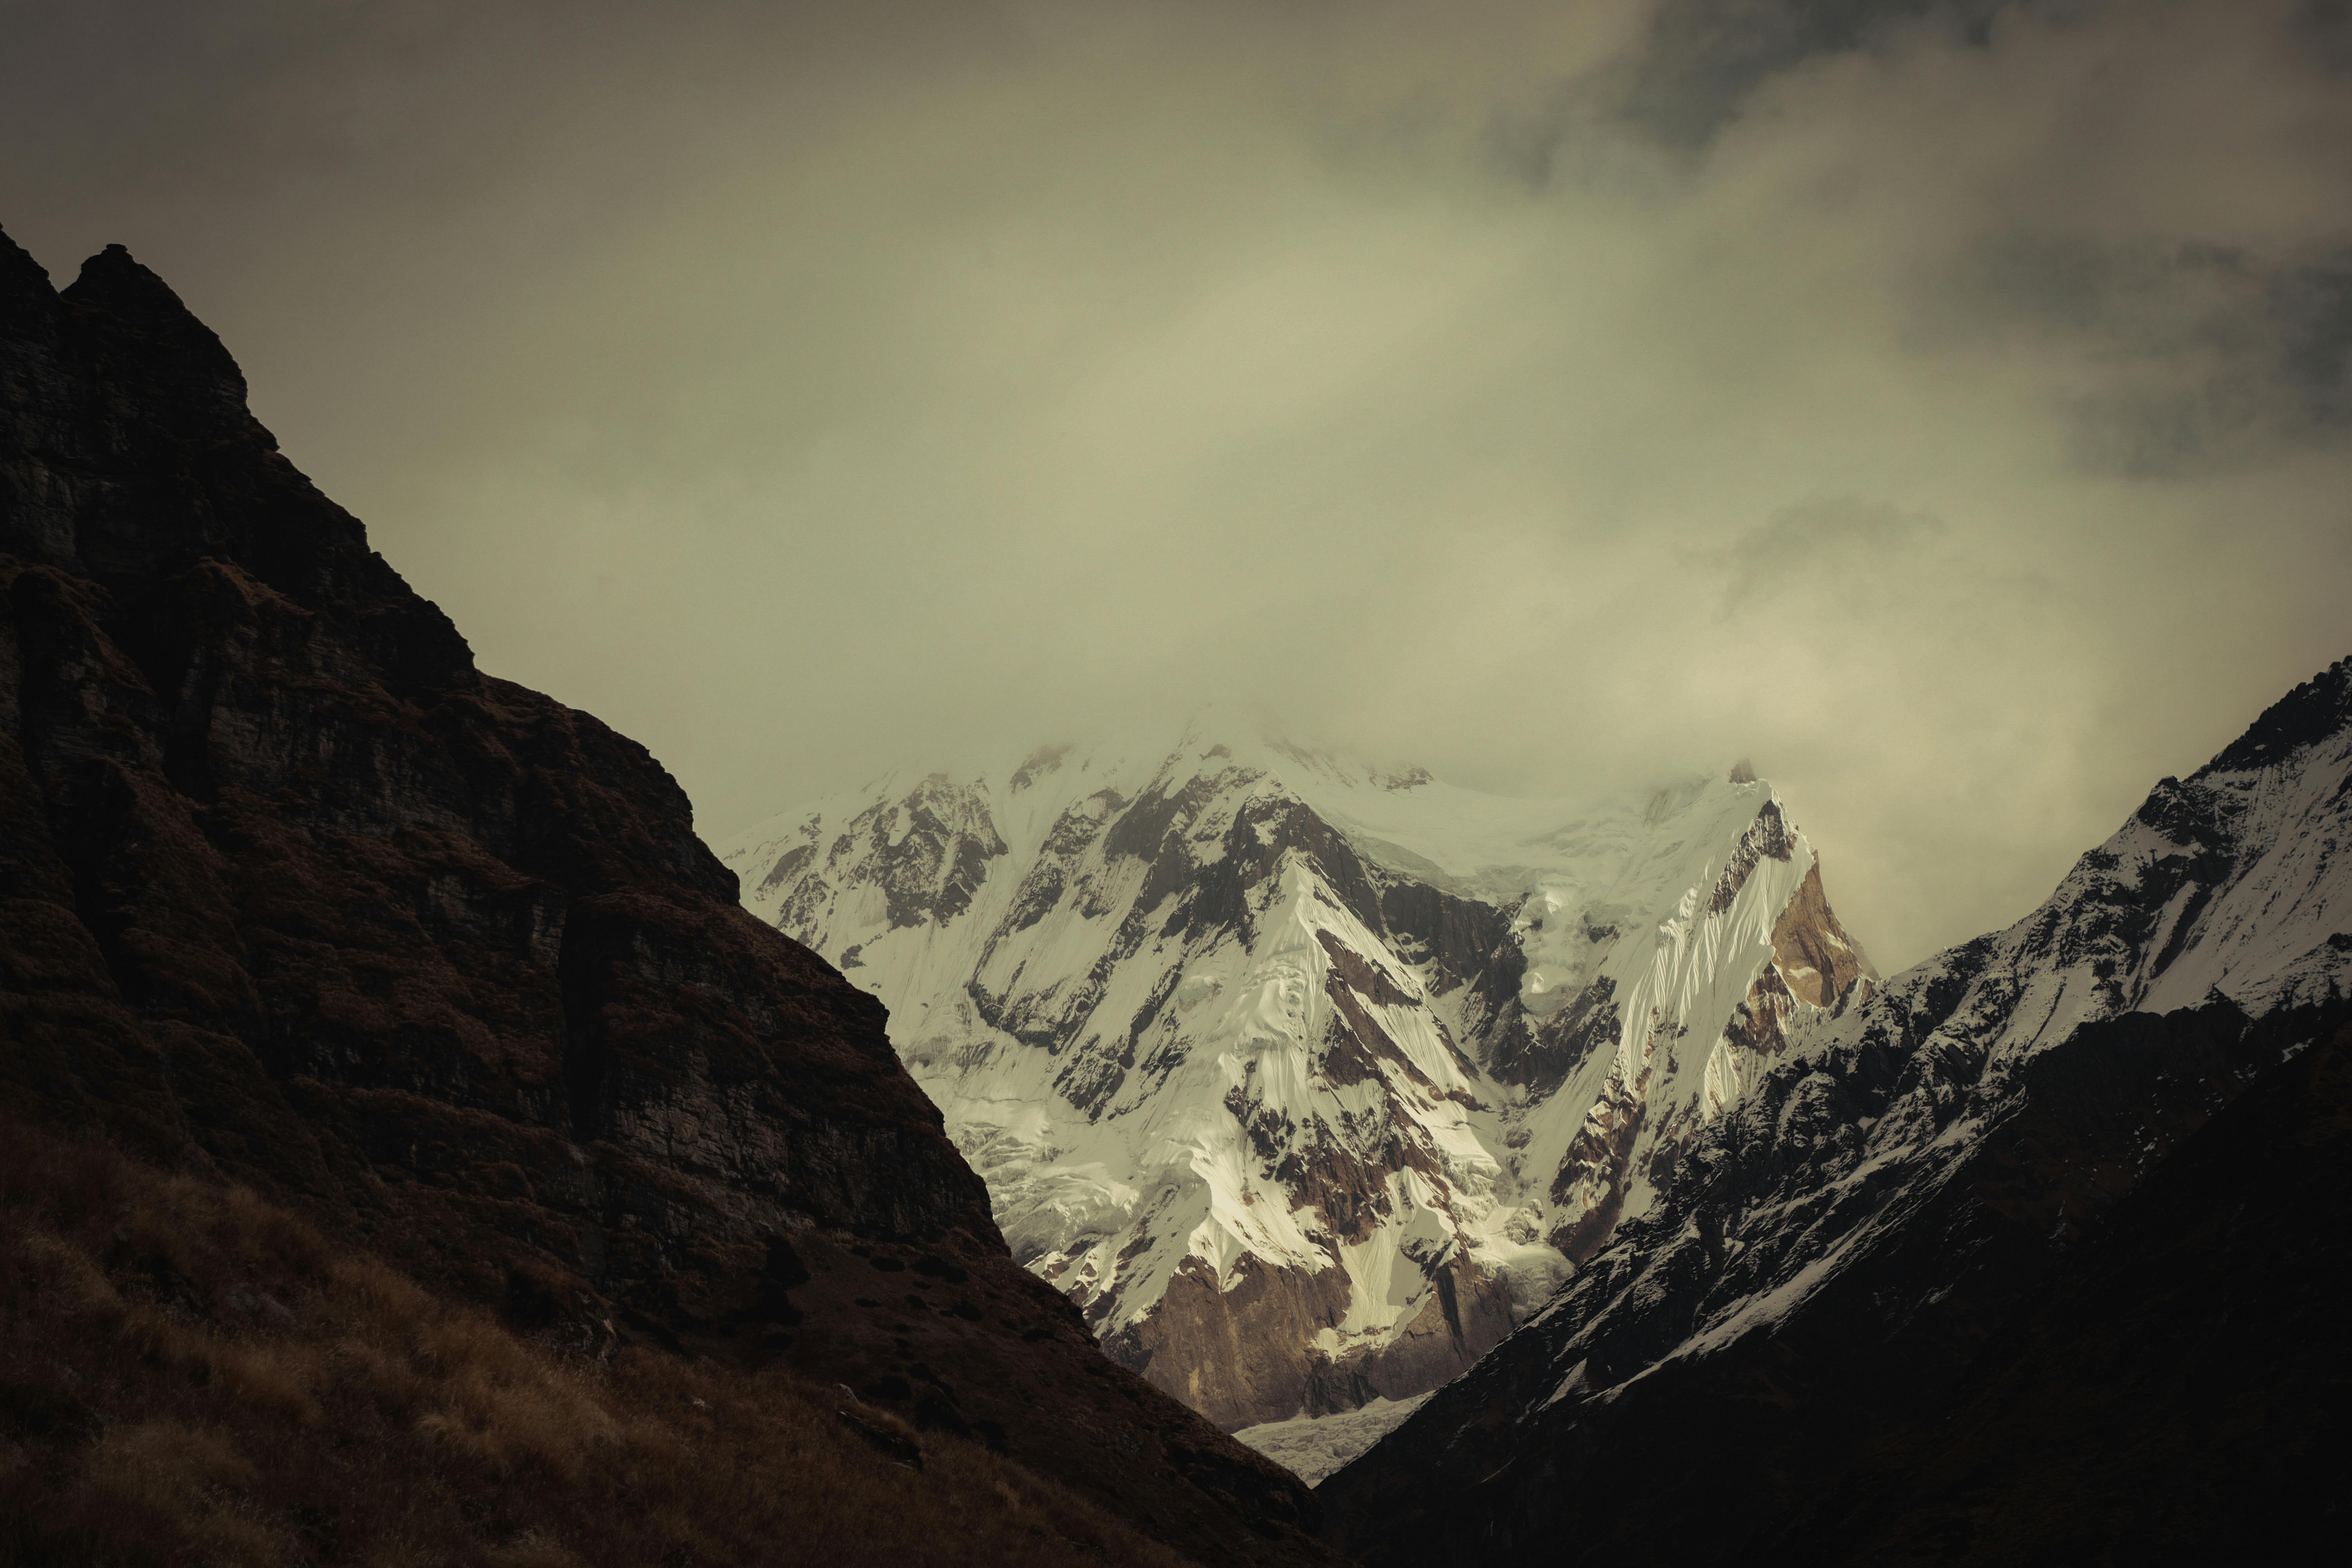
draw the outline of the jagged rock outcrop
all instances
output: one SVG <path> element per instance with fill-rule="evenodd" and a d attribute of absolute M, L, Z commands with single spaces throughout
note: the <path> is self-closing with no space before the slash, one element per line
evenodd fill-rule
<path fill-rule="evenodd" d="M 1311 1507 L 1296 1483 L 1101 1358 L 1067 1306 L 1009 1261 L 976 1177 L 887 1043 L 883 1008 L 810 952 L 740 909 L 735 877 L 697 839 L 684 794 L 647 752 L 583 713 L 477 670 L 464 638 L 369 548 L 362 525 L 316 490 L 249 415 L 236 363 L 158 279 L 112 247 L 60 295 L 26 253 L 0 237 L 0 1109 L 34 1124 L 100 1129 L 142 1157 L 256 1186 L 442 1289 L 500 1304 L 511 1321 L 594 1352 L 631 1335 L 753 1366 L 777 1358 L 938 1426 L 996 1443 L 1205 1562 L 1320 1561 L 1298 1531 Z"/>
<path fill-rule="evenodd" d="M 2352 659 L 2298 689 L 2191 779 L 2168 779 L 2026 920 L 1919 964 L 1841 1018 L 1806 1015 L 1790 1032 L 1788 1054 L 1694 1142 L 1655 1207 L 1626 1224 L 1536 1319 L 1322 1488 L 1336 1542 L 1370 1564 L 1836 1558 L 1854 1542 L 1808 1524 L 1823 1506 L 1900 1526 L 1902 1510 L 1871 1511 L 1910 1455 L 1941 1452 L 1943 1415 L 1966 1404 L 1969 1363 L 2049 1286 L 2103 1215 L 2260 1075 L 2345 1026 L 2352 999 Z M 1965 1536 L 1905 1539 L 1905 1551 L 1937 1562 Z M 2113 1477 L 2129 1466 L 2103 1448 L 2064 1459 Z M 2294 1208 L 2302 1194 L 2246 1184 L 2245 1201 Z M 2185 1434 L 2166 1429 L 2132 1437 L 2176 1447 Z"/>
<path fill-rule="evenodd" d="M 1197 725 L 1172 748 L 1049 748 L 995 775 L 891 780 L 758 826 L 726 848 L 756 910 L 829 957 L 890 1005 L 894 1041 L 990 1186 L 1014 1255 L 1078 1301 L 1113 1355 L 1231 1428 L 1417 1395 L 1474 1363 L 1661 1187 L 1683 1151 L 1781 1050 L 1796 1020 L 1852 1005 L 1874 974 L 1827 905 L 1813 849 L 1760 780 L 1697 779 L 1637 801 L 1581 807 L 1487 796 Z"/>

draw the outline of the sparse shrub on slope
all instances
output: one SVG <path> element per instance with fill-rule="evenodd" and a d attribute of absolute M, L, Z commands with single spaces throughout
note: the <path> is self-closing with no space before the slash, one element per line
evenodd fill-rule
<path fill-rule="evenodd" d="M 636 1348 L 602 1363 L 520 1337 L 484 1313 L 437 1300 L 373 1258 L 344 1251 L 248 1192 L 161 1173 L 96 1142 L 68 1143 L 20 1125 L 0 1125 L 0 1560 L 30 1564 L 497 1564 L 506 1568 L 636 1564 L 1169 1564 L 1183 1561 L 1071 1494 L 970 1441 L 910 1428 L 887 1413 L 772 1369 L 752 1375 Z"/>

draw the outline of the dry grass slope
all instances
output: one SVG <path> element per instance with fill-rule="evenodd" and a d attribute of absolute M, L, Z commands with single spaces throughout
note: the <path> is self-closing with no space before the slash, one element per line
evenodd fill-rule
<path fill-rule="evenodd" d="M 492 1564 L 496 1566 L 781 1564 L 1178 1564 L 1184 1561 L 1070 1493 L 971 1441 L 913 1430 L 889 1415 L 772 1368 L 753 1375 L 637 1348 L 601 1363 L 521 1338 L 482 1312 L 436 1299 L 373 1258 L 341 1248 L 248 1192 L 161 1173 L 98 1142 L 67 1142 L 21 1125 L 0 1125 L 0 1561 L 30 1564 Z"/>

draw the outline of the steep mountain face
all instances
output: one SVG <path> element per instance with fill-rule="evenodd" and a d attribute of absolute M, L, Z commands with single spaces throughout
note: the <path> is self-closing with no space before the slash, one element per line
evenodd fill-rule
<path fill-rule="evenodd" d="M 877 1003 L 738 906 L 736 879 L 695 837 L 688 800 L 648 753 L 584 714 L 478 671 L 456 628 L 369 549 L 361 525 L 313 489 L 246 409 L 243 377 L 219 341 L 119 247 L 93 259 L 61 296 L 29 257 L 0 236 L 0 1111 L 34 1126 L 101 1131 L 142 1159 L 254 1186 L 444 1291 L 499 1304 L 511 1322 L 593 1355 L 630 1336 L 752 1368 L 777 1361 L 939 1430 L 988 1440 L 1205 1562 L 1319 1562 L 1297 1484 L 1099 1356 L 1067 1305 L 1010 1261 L 983 1189 L 889 1047 Z"/>
<path fill-rule="evenodd" d="M 1643 1212 L 1685 1148 L 1737 1101 L 1803 1021 L 1842 1014 L 1866 990 L 1873 973 L 1826 903 L 1814 851 L 1769 785 L 1744 773 L 1599 808 L 1500 799 L 1194 727 L 1172 750 L 1043 751 L 998 776 L 899 778 L 772 819 L 724 848 L 754 910 L 829 958 L 888 1005 L 893 1041 L 988 1185 L 1014 1256 L 1070 1295 L 1115 1356 L 1230 1429 L 1412 1396 L 1454 1377 L 1525 1319 L 1626 1215 Z"/>
<path fill-rule="evenodd" d="M 1824 1542 L 1794 1537 L 1792 1521 L 1865 1451 L 1926 1428 L 1987 1338 L 2043 1284 L 2101 1215 L 2258 1074 L 2343 1024 L 2352 933 L 2352 660 L 2297 689 L 2191 779 L 2163 781 L 2120 832 L 2080 861 L 2047 903 L 2024 921 L 1906 971 L 1843 1017 L 1800 1017 L 1784 1058 L 1699 1138 L 1651 1211 L 1627 1223 L 1528 1326 L 1322 1488 L 1337 1540 L 1369 1563 L 1532 1562 L 1628 1552 L 1648 1560 L 1697 1560 L 1773 1546 L 1818 1558 Z"/>
<path fill-rule="evenodd" d="M 2344 1329 L 2341 1306 L 2352 1283 L 2352 1025 L 2266 1073 L 2128 1194 L 1979 1355 L 1937 1415 L 1856 1468 L 1787 1534 L 1791 1552 L 1816 1563 L 1983 1563 L 2208 1560 L 2295 1561 L 2341 1531 L 2340 1500 L 2352 1448 L 2352 1337 Z"/>

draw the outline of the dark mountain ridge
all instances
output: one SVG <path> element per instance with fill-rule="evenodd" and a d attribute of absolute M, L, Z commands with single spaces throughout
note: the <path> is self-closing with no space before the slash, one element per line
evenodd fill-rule
<path fill-rule="evenodd" d="M 648 752 L 583 713 L 478 671 L 457 628 L 370 549 L 362 525 L 314 489 L 249 413 L 235 361 L 159 279 L 111 247 L 60 295 L 29 257 L 0 235 L 0 1111 L 28 1126 L 100 1137 L 154 1165 L 250 1186 L 455 1300 L 496 1303 L 511 1327 L 595 1357 L 636 1340 L 749 1373 L 769 1363 L 845 1385 L 928 1431 L 989 1443 L 1204 1562 L 1320 1562 L 1303 1488 L 1100 1356 L 1073 1310 L 1007 1258 L 983 1190 L 885 1040 L 883 1010 L 811 953 L 739 909 L 735 879 L 696 837 L 686 796 Z"/>
<path fill-rule="evenodd" d="M 2294 1562 L 2341 1530 L 2352 1410 L 2352 1337 L 2342 1329 L 2341 1303 L 2352 1279 L 2352 1027 L 2269 1069 L 2119 1202 L 1989 1341 L 1930 1418 L 1865 1458 L 1801 1515 L 1778 1545 L 1784 1556 L 1817 1563 L 1983 1563 L 2259 1559 Z"/>
<path fill-rule="evenodd" d="M 2088 1540 L 2056 1477 L 2072 1465 L 2100 1474 L 2100 1517 L 2182 1520 L 2183 1486 L 2202 1467 L 2200 1539 L 2248 1541 L 2319 1528 L 2341 1488 L 2215 1487 L 2266 1467 L 2301 1478 L 2336 1476 L 2352 1449 L 2340 1403 L 2349 1336 L 2327 1307 L 2346 1284 L 2340 1247 L 2292 1240 L 2306 1195 L 2323 1226 L 2345 1179 L 2341 1137 L 2229 1164 L 2210 1151 L 2251 1146 L 2249 1134 L 2203 1129 L 2257 1082 L 2334 1084 L 2292 1067 L 2352 1023 L 2352 660 L 2296 689 L 2190 780 L 2162 780 L 2137 813 L 2028 918 L 1895 976 L 1860 1009 L 1813 1031 L 1694 1145 L 1654 1211 L 1626 1224 L 1533 1321 L 1321 1489 L 1334 1540 L 1372 1564 L 1633 1562 L 2074 1560 Z M 2133 1214 L 2170 1204 L 2204 1238 L 2179 1247 L 2165 1290 L 2186 1315 L 2168 1334 L 2198 1354 L 2139 1358 L 2111 1377 L 2105 1335 L 2140 1332 L 2146 1312 L 2098 1321 L 2118 1288 L 2065 1285 L 2074 1258 L 2121 1257 L 2145 1280 L 2163 1252 L 2147 1218 L 2120 1221 L 2110 1244 L 2105 1216 L 2154 1175 L 2166 1177 Z M 2305 1255 L 2247 1268 L 2231 1229 Z M 2231 1310 L 2246 1323 L 2289 1331 L 2215 1348 Z M 2271 1089 L 2240 1118 L 2294 1122 Z M 2203 1384 L 2224 1363 L 2244 1399 L 2215 1399 Z M 2239 1425 L 2203 1432 L 2194 1412 L 2220 1407 Z M 2037 1412 L 2089 1446 L 2062 1453 Z M 2232 1297 L 2218 1268 L 2270 1283 Z M 2101 1434 L 2092 1411 L 2136 1424 Z M 2048 1385 L 2021 1383 L 2021 1353 Z"/>

